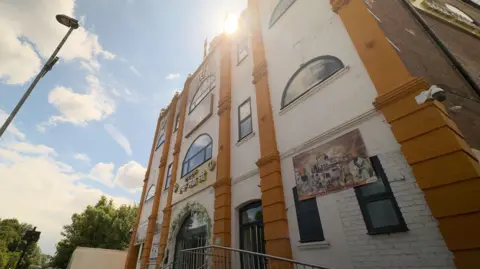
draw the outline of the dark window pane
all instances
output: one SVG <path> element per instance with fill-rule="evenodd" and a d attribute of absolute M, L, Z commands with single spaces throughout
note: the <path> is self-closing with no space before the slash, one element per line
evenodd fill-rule
<path fill-rule="evenodd" d="M 163 132 L 159 138 L 156 149 L 157 149 L 164 143 L 165 139 L 165 135 Z"/>
<path fill-rule="evenodd" d="M 200 84 L 192 100 L 190 107 L 190 112 L 194 110 L 196 106 L 198 106 L 206 95 L 215 87 L 215 76 L 212 75 L 208 77 Z"/>
<path fill-rule="evenodd" d="M 145 200 L 148 200 L 154 197 L 155 193 L 155 185 L 151 185 L 149 189 L 148 190 Z"/>
<path fill-rule="evenodd" d="M 242 120 L 251 115 L 251 112 L 250 101 L 247 102 L 240 106 L 239 111 L 240 116 L 240 120 Z"/>
<path fill-rule="evenodd" d="M 185 175 L 205 162 L 212 157 L 212 139 L 207 135 L 205 134 L 200 136 L 195 140 L 186 154 L 184 161 L 184 166 L 182 172 L 182 176 Z"/>
<path fill-rule="evenodd" d="M 313 198 L 305 200 L 298 200 L 298 194 L 295 186 L 293 189 L 293 193 L 295 202 L 295 206 L 301 242 L 305 242 L 324 241 L 324 236 L 320 218 L 316 200 L 316 198 Z"/>
<path fill-rule="evenodd" d="M 177 130 L 178 129 L 179 121 L 179 116 L 181 115 L 177 114 L 175 120 L 175 125 L 174 130 Z"/>
<path fill-rule="evenodd" d="M 189 169 L 190 171 L 197 167 L 203 163 L 205 159 L 203 150 L 202 152 L 201 152 L 189 160 Z"/>
<path fill-rule="evenodd" d="M 298 69 L 290 79 L 284 91 L 282 101 L 282 108 L 286 106 L 317 85 L 325 80 L 344 67 L 343 63 L 335 57 L 331 56 L 321 56 L 311 60 Z"/>
<path fill-rule="evenodd" d="M 184 163 L 183 168 L 182 174 L 184 175 L 188 173 L 188 163 Z"/>
<path fill-rule="evenodd" d="M 363 197 L 369 196 L 375 194 L 386 192 L 387 190 L 381 178 L 379 178 L 376 182 L 370 183 L 359 187 L 361 191 Z"/>
<path fill-rule="evenodd" d="M 251 117 L 243 121 L 240 125 L 240 139 L 244 137 L 252 132 L 252 124 Z"/>
<path fill-rule="evenodd" d="M 192 157 L 208 145 L 212 143 L 212 142 L 211 138 L 207 135 L 203 135 L 199 137 L 198 137 L 192 145 L 189 150 L 185 157 L 185 159 L 188 159 Z"/>
<path fill-rule="evenodd" d="M 400 224 L 400 222 L 395 211 L 393 203 L 390 199 L 384 199 L 386 200 L 381 200 L 373 202 L 369 202 L 367 205 L 367 210 L 371 220 L 373 228 L 377 228 L 391 226 L 396 226 Z"/>
<path fill-rule="evenodd" d="M 242 211 L 241 219 L 243 224 L 259 221 L 261 221 L 263 220 L 262 209 L 261 205 L 259 205 L 256 207 L 250 208 L 244 211 Z"/>
<path fill-rule="evenodd" d="M 270 20 L 269 26 L 272 27 L 275 23 L 287 10 L 296 0 L 280 0 L 271 15 Z"/>
<path fill-rule="evenodd" d="M 172 168 L 173 164 L 170 164 L 168 167 L 167 173 L 167 177 L 170 177 L 172 172 Z"/>
<path fill-rule="evenodd" d="M 206 150 L 205 159 L 210 159 L 212 156 L 212 144 L 208 145 L 210 146 L 207 146 L 205 150 Z"/>

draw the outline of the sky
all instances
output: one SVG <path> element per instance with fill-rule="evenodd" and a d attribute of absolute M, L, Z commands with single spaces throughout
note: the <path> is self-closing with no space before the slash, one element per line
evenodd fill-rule
<path fill-rule="evenodd" d="M 0 218 L 15 218 L 33 225 L 42 232 L 39 245 L 44 253 L 53 254 L 63 226 L 70 223 L 71 215 L 98 201 L 101 195 L 106 195 L 118 205 L 138 203 L 152 143 L 159 111 L 168 104 L 176 91 L 182 89 L 185 79 L 201 63 L 205 38 L 211 39 L 222 31 L 226 14 L 238 15 L 247 5 L 247 0 L 46 0 L 1 0 L 0 6 L 0 125 L 5 120 L 68 29 L 54 20 L 56 14 L 65 14 L 79 19 L 81 27 L 74 31 L 59 54 L 60 60 L 48 74 L 43 77 L 6 132 L 0 139 Z"/>

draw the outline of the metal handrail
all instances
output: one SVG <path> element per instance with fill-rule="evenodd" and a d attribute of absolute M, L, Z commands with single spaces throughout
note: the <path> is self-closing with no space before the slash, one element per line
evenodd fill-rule
<path fill-rule="evenodd" d="M 276 268 L 299 269 L 297 268 L 310 269 L 328 269 L 328 268 L 308 263 L 296 261 L 291 259 L 261 253 L 221 246 L 213 245 L 200 247 L 181 250 L 173 263 L 176 268 L 185 269 L 222 268 L 238 268 L 247 269 L 252 268 L 257 269 Z M 170 268 L 171 264 L 162 268 Z"/>

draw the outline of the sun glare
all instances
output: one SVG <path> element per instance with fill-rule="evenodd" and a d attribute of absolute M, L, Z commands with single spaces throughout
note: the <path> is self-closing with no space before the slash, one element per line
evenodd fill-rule
<path fill-rule="evenodd" d="M 235 32 L 237 30 L 238 24 L 238 18 L 236 15 L 232 14 L 228 14 L 224 23 L 224 32 L 228 33 L 226 34 L 231 34 Z"/>

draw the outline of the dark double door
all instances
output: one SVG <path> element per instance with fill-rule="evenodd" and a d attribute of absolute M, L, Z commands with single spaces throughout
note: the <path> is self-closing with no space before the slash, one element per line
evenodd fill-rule
<path fill-rule="evenodd" d="M 243 207 L 240 211 L 240 247 L 241 249 L 261 254 L 265 253 L 264 231 L 263 220 L 262 207 L 260 202 L 256 202 Z M 240 254 L 240 261 L 243 269 L 262 269 L 266 268 L 267 261 L 262 256 L 250 254 Z"/>

